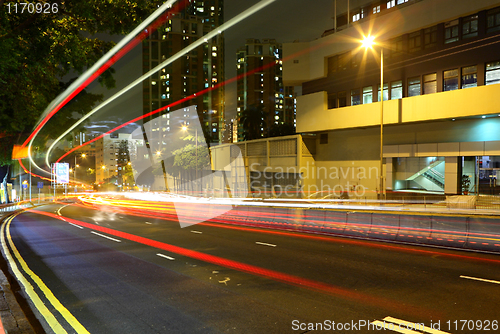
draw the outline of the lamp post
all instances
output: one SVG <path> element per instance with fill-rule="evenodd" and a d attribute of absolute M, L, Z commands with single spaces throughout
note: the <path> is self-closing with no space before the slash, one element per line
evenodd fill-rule
<path fill-rule="evenodd" d="M 384 112 L 383 107 L 383 86 L 384 88 L 383 75 L 384 71 L 383 70 L 384 65 L 383 60 L 383 48 L 381 45 L 380 50 L 380 95 L 379 99 L 380 105 L 380 151 L 379 182 L 380 180 L 379 189 L 379 199 L 385 199 L 384 183 L 383 162 L 383 116 Z M 362 41 L 362 45 L 365 49 L 370 48 L 371 50 L 374 44 L 375 44 L 373 36 L 366 36 Z"/>
<path fill-rule="evenodd" d="M 79 165 L 77 163 L 77 156 L 75 153 L 74 173 L 75 187 L 75 194 L 77 191 L 76 170 Z M 85 158 L 87 154 L 83 153 L 81 154 L 81 158 Z"/>
<path fill-rule="evenodd" d="M 104 165 L 101 166 L 101 167 L 103 171 L 103 182 L 104 180 L 104 171 L 107 170 L 108 178 L 109 179 L 109 169 Z M 109 180 L 107 181 L 109 182 Z"/>
<path fill-rule="evenodd" d="M 195 156 L 196 154 L 195 177 L 197 183 L 198 181 L 198 132 L 196 127 L 195 129 Z M 183 125 L 182 128 L 183 131 L 187 131 L 188 127 L 185 125 Z"/>

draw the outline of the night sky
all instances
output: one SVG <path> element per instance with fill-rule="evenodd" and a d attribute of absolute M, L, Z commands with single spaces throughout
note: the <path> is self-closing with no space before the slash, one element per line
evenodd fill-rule
<path fill-rule="evenodd" d="M 259 39 L 270 38 L 276 39 L 278 43 L 291 42 L 296 40 L 305 41 L 312 40 L 320 37 L 323 32 L 333 27 L 333 0 L 276 0 L 275 2 L 244 20 L 225 32 L 225 57 L 226 61 L 225 78 L 229 79 L 236 75 L 236 52 L 238 48 L 244 46 L 246 38 L 255 38 Z M 105 98 L 111 96 L 140 76 L 142 75 L 142 48 L 138 46 L 113 66 L 116 71 L 114 75 L 117 84 L 115 89 L 109 90 L 102 87 L 96 82 L 90 85 L 87 91 L 104 94 Z M 142 114 L 142 85 L 138 85 L 110 106 L 99 112 L 91 118 L 95 122 L 114 120 L 129 120 Z M 259 1 L 257 0 L 225 0 L 225 22 Z M 236 83 L 226 85 L 226 119 L 229 120 L 236 115 Z M 117 36 L 112 39 L 118 42 L 123 36 Z"/>
<path fill-rule="evenodd" d="M 333 28 L 334 0 L 277 0 L 266 7 L 225 32 L 225 52 L 226 62 L 225 75 L 226 79 L 236 76 L 236 52 L 239 47 L 244 47 L 246 38 L 255 38 L 259 39 L 274 38 L 279 43 L 292 42 L 296 40 L 307 41 L 319 38 L 324 31 Z M 225 0 L 225 17 L 226 21 L 258 2 L 257 0 Z M 231 84 L 226 87 L 226 106 L 225 113 L 228 120 L 236 115 L 236 84 Z"/>

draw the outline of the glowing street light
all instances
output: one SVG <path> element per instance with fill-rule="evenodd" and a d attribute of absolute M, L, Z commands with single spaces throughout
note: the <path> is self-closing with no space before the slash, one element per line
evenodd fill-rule
<path fill-rule="evenodd" d="M 383 77 L 383 47 L 380 47 L 380 77 L 381 81 L 380 86 L 380 95 L 379 99 L 380 105 L 380 168 L 380 185 L 379 191 L 380 193 L 379 198 L 385 198 L 384 185 L 383 162 L 383 92 L 384 88 Z M 376 45 L 374 36 L 369 35 L 365 36 L 361 42 L 362 46 L 366 49 L 373 49 L 373 46 Z"/>

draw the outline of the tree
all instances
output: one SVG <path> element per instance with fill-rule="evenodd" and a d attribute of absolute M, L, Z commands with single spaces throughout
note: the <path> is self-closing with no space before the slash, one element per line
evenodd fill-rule
<path fill-rule="evenodd" d="M 262 129 L 266 129 L 266 118 L 267 116 L 262 106 L 260 105 L 252 105 L 242 111 L 238 120 L 239 123 L 243 129 L 243 133 L 242 135 L 244 140 L 250 140 L 255 139 L 262 138 L 264 133 Z"/>
<path fill-rule="evenodd" d="M 126 34 L 157 8 L 161 1 L 118 0 L 110 1 L 76 1 L 54 0 L 50 2 L 53 8 L 57 7 L 57 12 L 43 14 L 24 12 L 8 12 L 5 0 L 0 1 L 0 74 L 0 136 L 7 145 L 0 147 L 0 165 L 11 164 L 12 143 L 25 138 L 38 120 L 44 109 L 58 94 L 62 77 L 73 71 L 80 73 L 93 64 L 115 44 L 96 37 L 97 32 L 113 35 Z M 111 67 L 99 77 L 99 82 L 109 88 L 114 86 Z"/>

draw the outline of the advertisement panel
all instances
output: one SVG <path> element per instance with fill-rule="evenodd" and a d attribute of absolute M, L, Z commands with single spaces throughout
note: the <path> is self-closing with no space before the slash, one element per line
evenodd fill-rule
<path fill-rule="evenodd" d="M 55 166 L 55 172 L 56 182 L 59 183 L 69 183 L 69 163 L 56 163 Z"/>

